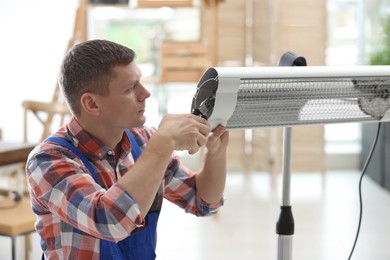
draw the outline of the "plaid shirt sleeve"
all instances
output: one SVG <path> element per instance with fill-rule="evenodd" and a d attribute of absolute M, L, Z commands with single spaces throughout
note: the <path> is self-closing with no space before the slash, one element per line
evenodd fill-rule
<path fill-rule="evenodd" d="M 88 172 L 81 160 L 73 155 L 70 151 L 64 148 L 45 143 L 34 151 L 27 164 L 27 179 L 29 186 L 32 202 L 33 210 L 38 216 L 37 229 L 42 228 L 43 236 L 48 236 L 50 232 L 54 232 L 52 229 L 58 228 L 55 223 L 62 221 L 71 228 L 76 228 L 97 238 L 114 241 L 118 241 L 128 236 L 135 227 L 142 225 L 144 221 L 137 203 L 120 185 L 114 184 L 110 189 L 106 190 L 96 183 Z M 50 212 L 51 218 L 45 218 L 45 214 Z"/>
<path fill-rule="evenodd" d="M 163 183 L 164 197 L 165 198 L 182 208 L 188 213 L 198 216 L 208 216 L 217 213 L 220 206 L 222 206 L 224 202 L 223 197 L 219 202 L 212 204 L 207 203 L 201 199 L 197 192 L 196 185 L 196 173 L 184 166 L 181 162 L 179 156 L 173 155 L 164 177 Z M 146 129 L 145 133 L 139 133 L 145 144 L 147 139 L 156 131 L 154 129 Z"/>
<path fill-rule="evenodd" d="M 164 183 L 165 181 L 165 188 L 164 197 L 177 205 L 182 208 L 188 213 L 193 214 L 197 216 L 207 216 L 212 215 L 218 212 L 219 207 L 223 205 L 223 199 L 216 203 L 212 204 L 207 203 L 201 199 L 197 192 L 196 185 L 196 173 L 187 168 L 182 164 L 177 156 L 174 156 L 166 173 Z"/>

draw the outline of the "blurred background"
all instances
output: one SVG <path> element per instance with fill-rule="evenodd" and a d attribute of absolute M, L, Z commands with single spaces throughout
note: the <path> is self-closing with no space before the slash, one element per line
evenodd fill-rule
<path fill-rule="evenodd" d="M 305 57 L 309 65 L 348 66 L 390 64 L 390 0 L 188 0 L 166 1 L 140 0 L 136 1 L 92 0 L 1 0 L 0 5 L 0 124 L 1 142 L 34 144 L 59 127 L 69 116 L 57 87 L 59 65 L 71 44 L 90 39 L 108 39 L 128 46 L 137 52 L 137 62 L 143 73 L 143 84 L 153 93 L 147 102 L 147 124 L 157 127 L 161 118 L 167 113 L 189 113 L 197 82 L 209 66 L 275 66 L 284 52 L 293 51 Z M 228 177 L 225 205 L 216 217 L 200 219 L 185 214 L 167 202 L 162 214 L 159 234 L 158 259 L 276 259 L 276 236 L 274 231 L 280 203 L 281 186 L 282 128 L 259 129 L 231 131 L 228 155 Z M 376 124 L 349 124 L 295 127 L 293 131 L 292 192 L 292 205 L 296 204 L 297 235 L 293 253 L 296 259 L 346 259 L 351 248 L 357 227 L 358 213 L 358 179 L 375 134 Z M 390 146 L 387 127 L 384 123 L 378 146 L 368 171 L 364 190 L 367 207 L 372 207 L 363 218 L 365 226 L 355 253 L 355 259 L 390 259 L 390 253 L 386 252 L 385 238 L 390 229 L 387 219 L 390 210 L 383 206 L 389 199 L 390 182 L 387 155 Z M 194 170 L 199 169 L 203 153 L 189 156 L 186 152 L 178 152 L 184 163 Z M 18 251 L 19 259 L 30 256 L 34 259 L 40 255 L 39 240 L 33 233 L 30 252 Z M 8 187 L 10 175 L 18 165 L 0 167 L 0 186 Z M 10 241 L 4 236 L 3 250 L 0 259 L 10 259 Z M 23 248 L 24 240 L 20 237 L 17 246 Z"/>

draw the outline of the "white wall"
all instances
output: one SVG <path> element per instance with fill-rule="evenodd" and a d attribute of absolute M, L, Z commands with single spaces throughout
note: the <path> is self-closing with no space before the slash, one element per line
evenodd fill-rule
<path fill-rule="evenodd" d="M 23 109 L 21 104 L 23 100 L 51 101 L 57 78 L 59 65 L 66 52 L 67 43 L 73 32 L 73 28 L 78 0 L 0 0 L 0 7 L 0 128 L 3 134 L 3 140 L 19 142 L 23 141 Z M 38 136 L 42 131 L 38 122 L 31 117 L 30 123 L 36 123 L 36 127 L 32 124 L 32 128 L 36 130 Z"/>

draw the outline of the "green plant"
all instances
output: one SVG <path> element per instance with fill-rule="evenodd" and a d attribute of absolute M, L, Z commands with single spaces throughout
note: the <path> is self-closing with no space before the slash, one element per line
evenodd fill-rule
<path fill-rule="evenodd" d="M 387 17 L 384 24 L 383 31 L 384 35 L 383 36 L 383 41 L 381 45 L 372 55 L 370 58 L 370 64 L 375 65 L 390 65 L 390 17 Z"/>

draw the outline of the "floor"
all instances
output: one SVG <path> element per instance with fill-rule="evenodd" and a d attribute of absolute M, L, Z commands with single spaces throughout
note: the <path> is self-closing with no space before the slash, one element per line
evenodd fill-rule
<path fill-rule="evenodd" d="M 226 187 L 225 204 L 215 217 L 198 218 L 185 213 L 169 202 L 165 202 L 159 222 L 157 260 L 228 260 L 277 259 L 278 238 L 275 232 L 275 224 L 278 218 L 282 191 L 280 178 L 274 183 L 267 173 L 254 173 L 248 176 L 238 173 L 229 173 Z M 348 259 L 355 237 L 358 223 L 359 211 L 358 183 L 360 176 L 358 172 L 336 172 L 327 172 L 324 176 L 314 173 L 294 173 L 292 177 L 291 196 L 295 225 L 292 248 L 292 259 L 306 260 L 327 260 Z M 363 216 L 360 234 L 352 259 L 372 259 L 381 260 L 390 259 L 388 236 L 390 232 L 390 205 L 390 194 L 376 185 L 368 176 L 363 181 Z M 11 259 L 10 248 L 10 239 L 0 236 L 0 260 Z M 31 259 L 39 259 L 40 255 L 38 235 L 33 234 Z M 18 238 L 18 259 L 24 259 L 23 238 Z"/>

